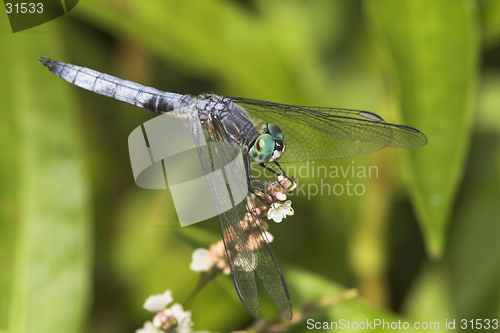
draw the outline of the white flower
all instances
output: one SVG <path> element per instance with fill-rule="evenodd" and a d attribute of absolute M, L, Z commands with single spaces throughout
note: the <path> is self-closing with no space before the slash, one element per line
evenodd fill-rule
<path fill-rule="evenodd" d="M 136 330 L 136 333 L 160 333 L 164 332 L 155 327 L 152 323 L 148 321 L 148 322 L 145 323 L 143 328 L 139 329 Z"/>
<path fill-rule="evenodd" d="M 160 295 L 161 294 L 148 297 L 143 306 L 145 309 L 153 313 L 155 313 L 162 310 L 169 304 L 173 302 L 173 298 L 170 290 L 167 290 L 164 294 Z"/>
<path fill-rule="evenodd" d="M 200 248 L 201 249 L 197 249 L 193 252 L 192 259 L 193 260 L 190 265 L 190 269 L 196 272 L 201 271 L 207 271 L 211 269 L 213 267 L 214 263 L 211 259 L 210 255 L 210 251 L 206 249 Z"/>
<path fill-rule="evenodd" d="M 272 219 L 276 222 L 278 223 L 282 222 L 283 218 L 286 218 L 287 215 L 291 215 L 290 216 L 294 214 L 294 212 L 291 206 L 291 202 L 292 201 L 288 200 L 285 203 L 281 204 L 276 202 L 272 204 L 268 211 L 267 216 L 268 219 Z"/>
<path fill-rule="evenodd" d="M 178 304 L 174 304 L 171 308 L 173 315 L 177 318 L 178 322 L 177 331 L 175 332 L 182 333 L 188 333 L 192 331 L 191 326 L 193 326 L 193 322 L 191 320 L 191 312 L 189 311 L 183 311 L 183 309 L 182 305 Z"/>
<path fill-rule="evenodd" d="M 227 259 L 225 247 L 223 242 L 222 240 L 217 243 L 212 245 L 211 244 L 210 251 L 211 260 L 215 265 L 216 267 L 224 271 L 222 272 L 227 275 L 231 273 L 230 267 Z"/>
<path fill-rule="evenodd" d="M 273 241 L 274 237 L 270 233 L 266 231 L 265 234 L 269 243 Z"/>
<path fill-rule="evenodd" d="M 182 305 L 175 303 L 171 307 L 160 312 L 156 314 L 153 320 L 153 325 L 158 328 L 161 328 L 164 332 L 171 333 L 188 333 L 192 332 L 193 323 L 191 320 L 191 311 L 184 311 Z"/>
<path fill-rule="evenodd" d="M 287 197 L 285 193 L 277 191 L 274 195 L 275 195 L 276 199 L 280 200 L 281 201 L 286 200 Z"/>

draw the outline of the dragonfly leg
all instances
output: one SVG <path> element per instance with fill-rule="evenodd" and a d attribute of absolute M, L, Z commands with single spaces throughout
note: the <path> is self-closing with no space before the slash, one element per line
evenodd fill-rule
<path fill-rule="evenodd" d="M 256 192 L 252 189 L 248 190 L 259 200 L 264 204 L 269 207 L 271 205 L 263 198 L 262 198 L 260 194 L 258 193 L 260 192 Z M 262 193 L 261 191 L 260 193 Z"/>
<path fill-rule="evenodd" d="M 291 178 L 287 176 L 284 170 L 278 162 L 274 162 L 276 166 L 280 169 L 281 172 L 283 177 L 287 179 L 289 181 L 293 183 L 293 177 Z M 281 187 L 287 191 L 288 193 L 288 189 L 283 185 L 281 181 L 279 183 Z"/>
<path fill-rule="evenodd" d="M 278 202 L 282 204 L 285 202 L 278 199 L 274 194 L 270 193 L 266 190 L 268 186 L 261 186 L 264 185 L 269 185 L 278 183 L 280 186 L 286 190 L 280 182 L 276 180 L 272 181 L 262 181 L 253 179 L 249 172 L 247 175 L 250 188 L 258 192 L 261 192 L 270 197 L 274 200 L 272 201 Z M 258 165 L 272 173 L 278 177 L 283 176 L 271 168 L 262 163 Z M 278 166 L 284 175 L 284 170 L 278 164 Z M 250 170 L 249 161 L 247 163 L 247 170 Z"/>
<path fill-rule="evenodd" d="M 258 165 L 260 166 L 266 170 L 272 173 L 276 176 L 281 176 L 281 174 L 280 174 L 268 166 L 262 163 Z"/>
<path fill-rule="evenodd" d="M 250 191 L 255 195 L 254 190 L 263 194 L 269 196 L 274 200 L 272 201 L 278 202 L 282 204 L 285 202 L 281 200 L 280 200 L 272 193 L 268 193 L 268 192 L 264 186 L 264 188 L 259 185 L 266 185 L 278 183 L 277 181 L 271 181 L 273 182 L 266 181 L 262 181 L 251 179 L 250 178 L 249 183 L 251 188 Z M 257 194 L 256 196 L 259 197 Z M 260 200 L 264 201 L 263 199 Z"/>
<path fill-rule="evenodd" d="M 275 165 L 280 169 L 282 176 L 288 179 L 289 179 L 286 175 L 285 171 L 284 170 L 278 162 L 274 162 Z"/>
<path fill-rule="evenodd" d="M 260 185 L 260 182 L 256 180 L 250 179 L 249 180 L 249 186 L 250 188 L 259 192 L 265 192 L 265 191 L 262 187 L 258 186 Z"/>
<path fill-rule="evenodd" d="M 264 163 L 259 164 L 261 167 L 277 176 L 277 177 L 281 176 L 292 182 L 293 182 L 293 177 L 291 178 L 287 176 L 284 170 L 278 162 L 273 162 L 279 169 L 281 173 L 281 174 L 277 172 L 271 168 L 266 165 L 262 164 Z M 283 189 L 288 190 L 280 183 L 282 182 L 279 182 L 280 185 Z"/>
<path fill-rule="evenodd" d="M 266 185 L 275 184 L 279 182 L 277 180 L 269 181 L 251 180 L 255 183 L 262 184 L 262 185 Z"/>

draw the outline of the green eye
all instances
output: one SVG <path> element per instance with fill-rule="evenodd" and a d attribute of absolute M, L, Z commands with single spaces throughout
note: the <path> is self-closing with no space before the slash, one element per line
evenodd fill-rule
<path fill-rule="evenodd" d="M 252 159 L 254 161 L 258 163 L 265 163 L 271 158 L 274 151 L 275 145 L 275 141 L 270 134 L 261 134 L 256 140 L 254 144 L 249 151 L 249 155 Z"/>
<path fill-rule="evenodd" d="M 270 123 L 268 123 L 267 126 L 269 132 L 275 140 L 283 141 L 284 136 L 282 131 L 281 130 L 277 125 Z"/>

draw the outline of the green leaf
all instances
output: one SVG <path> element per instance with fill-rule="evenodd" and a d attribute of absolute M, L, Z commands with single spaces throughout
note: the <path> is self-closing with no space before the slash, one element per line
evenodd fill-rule
<path fill-rule="evenodd" d="M 484 0 L 480 2 L 482 14 L 482 23 L 484 43 L 487 49 L 492 49 L 499 44 L 500 40 L 500 2 L 496 0 Z"/>
<path fill-rule="evenodd" d="M 478 35 L 474 2 L 469 0 L 445 0 L 441 1 L 425 0 L 412 0 L 406 1 L 382 0 L 366 2 L 369 14 L 381 48 L 384 52 L 384 61 L 391 69 L 392 78 L 397 91 L 397 105 L 401 112 L 403 123 L 417 128 L 427 135 L 429 142 L 426 147 L 410 150 L 405 156 L 406 172 L 414 205 L 423 233 L 429 255 L 436 260 L 442 256 L 450 212 L 463 172 L 470 139 L 472 120 L 472 108 L 477 77 L 478 55 Z"/>
<path fill-rule="evenodd" d="M 447 265 L 450 271 L 451 283 L 454 287 L 452 298 L 457 317 L 467 318 L 486 318 L 498 315 L 500 294 L 500 244 L 497 239 L 500 234 L 500 225 L 498 221 L 498 204 L 500 200 L 500 121 L 498 114 L 500 79 L 500 74 L 491 71 L 482 78 L 479 100 L 478 120 L 467 171 L 457 203 L 454 225 L 451 235 L 447 255 Z"/>
<path fill-rule="evenodd" d="M 405 302 L 403 312 L 407 317 L 419 322 L 438 322 L 440 326 L 438 330 L 429 330 L 436 332 L 441 332 L 445 329 L 444 326 L 447 320 L 451 321 L 454 317 L 451 304 L 451 293 L 450 282 L 445 269 L 441 266 L 428 264 L 422 269 L 420 274 L 409 293 Z"/>
<path fill-rule="evenodd" d="M 10 287 L 9 305 L 2 302 L 1 327 L 8 327 L 8 332 L 77 332 L 81 330 L 88 311 L 91 269 L 90 219 L 88 209 L 88 188 L 83 166 L 83 148 L 80 141 L 75 112 L 76 102 L 72 99 L 67 85 L 62 81 L 49 85 L 45 83 L 54 77 L 38 62 L 40 56 L 58 53 L 57 34 L 47 34 L 37 33 L 37 28 L 25 33 L 1 34 L 0 45 L 8 45 L 8 51 L 0 54 L 0 71 L 2 75 L 2 90 L 8 86 L 8 95 L 2 96 L 2 118 L 9 120 L 1 125 L 10 127 L 8 133 L 11 140 L 3 143 L 2 173 L 2 179 L 12 178 L 0 195 L 5 196 L 7 190 L 12 196 L 7 203 L 9 217 L 2 215 L 2 233 L 7 229 L 15 238 L 9 240 L 12 268 L 6 272 L 12 278 L 0 280 L 2 294 Z M 6 311 L 10 314 L 6 323 Z M 2 244 L 3 251 L 6 245 Z"/>
<path fill-rule="evenodd" d="M 477 125 L 480 131 L 500 133 L 500 114 L 499 110 L 500 100 L 500 71 L 487 71 L 482 79 L 479 100 L 477 121 Z"/>
<path fill-rule="evenodd" d="M 8 80 L 12 75 L 12 70 L 9 66 L 1 65 L 6 63 L 7 56 L 4 52 L 0 52 L 0 99 L 1 103 L 0 120 L 0 142 L 2 142 L 2 150 L 0 155 L 0 257 L 0 332 L 8 328 L 8 319 L 10 307 L 12 283 L 14 249 L 16 233 L 16 205 L 17 207 L 19 176 L 18 171 L 18 164 L 16 160 L 17 152 L 19 148 L 16 139 L 16 130 L 14 126 L 14 113 L 10 111 L 15 108 L 15 101 L 12 97 L 13 84 Z M 7 32 L 3 36 L 10 34 L 7 19 L 0 28 L 2 30 Z"/>

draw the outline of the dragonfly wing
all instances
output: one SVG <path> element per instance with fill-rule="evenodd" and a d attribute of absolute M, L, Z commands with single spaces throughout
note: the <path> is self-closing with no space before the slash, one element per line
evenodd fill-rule
<path fill-rule="evenodd" d="M 250 211 L 254 211 L 252 199 L 249 194 L 246 201 L 241 202 L 233 209 L 218 216 L 219 224 L 236 290 L 242 302 L 252 315 L 258 316 L 259 303 L 254 271 L 261 278 L 265 287 L 282 314 L 286 319 L 291 320 L 293 313 L 289 294 L 285 279 L 266 234 L 265 229 L 258 215 Z"/>
<path fill-rule="evenodd" d="M 285 137 L 286 153 L 280 158 L 279 162 L 296 162 L 312 160 L 320 160 L 350 157 L 371 152 L 387 147 L 401 147 L 406 148 L 424 146 L 427 142 L 426 136 L 418 130 L 408 126 L 393 124 L 384 122 L 382 118 L 373 113 L 365 111 L 332 108 L 312 107 L 304 107 L 247 99 L 235 98 L 234 101 L 243 107 L 258 124 L 273 123 L 279 126 L 283 132 Z"/>
<path fill-rule="evenodd" d="M 215 122 L 205 124 L 203 131 L 199 125 L 192 121 L 192 131 L 198 146 L 199 156 L 206 176 L 223 170 L 224 176 L 224 181 L 214 181 L 215 178 L 206 177 L 211 191 L 228 260 L 231 270 L 234 284 L 239 297 L 244 305 L 252 315 L 258 317 L 259 305 L 258 294 L 255 273 L 262 279 L 264 285 L 285 318 L 290 320 L 292 316 L 291 302 L 285 280 L 279 264 L 269 243 L 260 218 L 254 213 L 255 209 L 252 198 L 248 191 L 247 179 L 245 173 L 242 181 L 240 165 L 234 163 L 236 155 L 241 152 L 241 148 L 235 145 L 225 131 Z M 232 205 L 232 209 L 225 209 L 228 202 Z M 227 199 L 227 193 L 231 193 L 231 199 Z M 206 145 L 202 140 L 206 140 Z"/>

